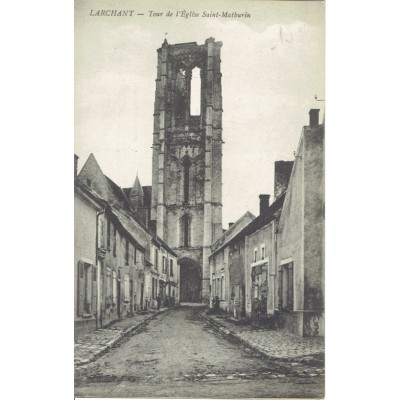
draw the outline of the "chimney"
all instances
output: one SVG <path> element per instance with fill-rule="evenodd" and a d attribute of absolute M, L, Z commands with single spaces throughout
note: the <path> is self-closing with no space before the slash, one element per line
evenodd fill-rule
<path fill-rule="evenodd" d="M 259 195 L 260 203 L 260 215 L 265 215 L 267 212 L 269 208 L 269 203 L 270 195 L 266 194 L 261 194 Z"/>
<path fill-rule="evenodd" d="M 233 222 L 229 222 L 229 229 L 235 224 Z"/>
<path fill-rule="evenodd" d="M 310 119 L 309 125 L 311 126 L 315 126 L 319 125 L 319 113 L 320 109 L 310 109 L 309 113 Z"/>
<path fill-rule="evenodd" d="M 77 177 L 78 163 L 78 161 L 79 157 L 75 154 L 74 155 L 74 177 Z"/>

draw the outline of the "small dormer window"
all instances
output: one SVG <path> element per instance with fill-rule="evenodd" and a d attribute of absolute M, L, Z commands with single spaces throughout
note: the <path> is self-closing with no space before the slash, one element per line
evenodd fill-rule
<path fill-rule="evenodd" d="M 91 187 L 91 179 L 87 178 L 86 181 L 87 186 Z"/>

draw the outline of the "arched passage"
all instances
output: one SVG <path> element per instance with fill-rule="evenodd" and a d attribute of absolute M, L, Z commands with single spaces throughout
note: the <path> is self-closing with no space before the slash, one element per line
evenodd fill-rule
<path fill-rule="evenodd" d="M 184 258 L 179 261 L 180 267 L 180 302 L 201 302 L 202 284 L 202 271 L 201 267 L 195 262 L 187 258 Z"/>

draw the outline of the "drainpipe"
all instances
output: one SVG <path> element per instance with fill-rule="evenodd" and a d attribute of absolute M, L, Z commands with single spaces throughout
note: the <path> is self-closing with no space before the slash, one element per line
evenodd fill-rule
<path fill-rule="evenodd" d="M 273 280 L 274 284 L 273 299 L 272 303 L 273 307 L 273 314 L 275 314 L 275 310 L 277 291 L 277 287 L 279 291 L 279 283 L 277 283 L 277 277 L 279 276 L 278 271 L 278 253 L 277 245 L 278 231 L 277 220 L 273 220 L 272 230 L 272 234 L 273 244 L 274 254 L 273 258 L 274 266 L 273 272 L 274 270 L 274 278 Z"/>
<path fill-rule="evenodd" d="M 96 272 L 97 294 L 96 315 L 96 329 L 100 328 L 100 322 L 102 318 L 101 313 L 101 297 L 102 293 L 100 293 L 100 275 L 101 263 L 99 260 L 98 256 L 99 250 L 98 252 L 99 242 L 98 244 L 99 238 L 99 218 L 100 216 L 105 214 L 105 208 L 102 209 L 104 210 L 99 211 L 96 215 L 96 267 L 97 265 Z"/>

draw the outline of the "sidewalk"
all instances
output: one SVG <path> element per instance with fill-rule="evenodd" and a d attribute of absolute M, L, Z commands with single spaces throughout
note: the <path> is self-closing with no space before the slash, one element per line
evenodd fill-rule
<path fill-rule="evenodd" d="M 316 361 L 323 362 L 324 348 L 324 337 L 302 337 L 277 330 L 254 328 L 248 325 L 237 324 L 226 316 L 216 315 L 206 315 L 204 312 L 201 316 L 209 322 L 224 335 L 240 342 L 244 345 L 268 357 L 276 359 L 282 359 L 294 361 Z"/>
<path fill-rule="evenodd" d="M 159 310 L 150 310 L 145 314 L 138 314 L 113 323 L 104 328 L 101 328 L 87 334 L 78 337 L 75 342 L 74 347 L 74 365 L 77 366 L 83 365 L 93 361 L 117 344 L 121 339 L 137 330 L 158 315 L 169 309 L 167 308 L 162 308 Z"/>

